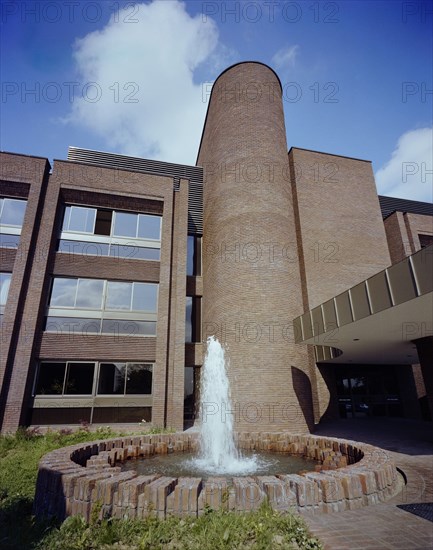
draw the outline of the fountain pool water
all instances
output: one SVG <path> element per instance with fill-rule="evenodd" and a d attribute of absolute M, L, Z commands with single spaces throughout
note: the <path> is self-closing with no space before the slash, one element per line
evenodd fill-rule
<path fill-rule="evenodd" d="M 279 453 L 264 451 L 242 451 L 242 455 L 239 461 L 245 463 L 241 466 L 237 462 L 232 470 L 229 464 L 222 474 L 220 469 L 216 469 L 197 458 L 191 453 L 175 453 L 160 455 L 156 454 L 145 459 L 129 460 L 120 464 L 122 471 L 133 471 L 140 475 L 158 474 L 171 477 L 198 477 L 205 479 L 216 476 L 223 475 L 230 477 L 241 477 L 249 475 L 273 475 L 298 473 L 302 471 L 314 471 L 317 461 L 303 457 L 290 455 L 286 453 Z"/>

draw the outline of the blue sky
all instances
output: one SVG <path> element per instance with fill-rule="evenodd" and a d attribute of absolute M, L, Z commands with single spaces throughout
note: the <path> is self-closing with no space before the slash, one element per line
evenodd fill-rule
<path fill-rule="evenodd" d="M 368 1 L 242 1 L 238 2 L 165 0 L 146 2 L 67 0 L 51 1 L 1 0 L 1 73 L 2 89 L 1 118 L 1 150 L 65 159 L 70 145 L 194 165 L 206 109 L 210 84 L 229 64 L 254 59 L 273 66 L 283 83 L 288 147 L 294 146 L 372 160 L 380 194 L 432 201 L 432 2 Z"/>

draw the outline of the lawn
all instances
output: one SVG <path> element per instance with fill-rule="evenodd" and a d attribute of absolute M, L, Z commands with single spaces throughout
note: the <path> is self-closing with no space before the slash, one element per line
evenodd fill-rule
<path fill-rule="evenodd" d="M 36 521 L 32 513 L 32 505 L 39 459 L 46 453 L 56 448 L 86 441 L 111 437 L 118 435 L 108 429 L 91 433 L 85 427 L 73 433 L 51 432 L 43 435 L 31 430 L 19 430 L 15 436 L 0 436 L 0 549 L 5 550 L 91 550 L 96 549 L 111 550 L 198 549 L 202 550 L 233 549 L 293 549 L 318 550 L 322 548 L 319 542 L 311 537 L 301 517 L 296 514 L 276 512 L 266 503 L 256 512 L 239 514 L 208 510 L 199 518 L 184 518 L 170 517 L 164 521 L 153 518 L 143 520 L 92 520 L 89 525 L 80 517 L 69 518 L 61 524 L 55 521 L 47 522 Z"/>

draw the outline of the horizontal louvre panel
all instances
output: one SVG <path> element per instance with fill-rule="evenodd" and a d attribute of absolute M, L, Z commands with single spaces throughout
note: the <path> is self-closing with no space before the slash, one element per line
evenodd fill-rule
<path fill-rule="evenodd" d="M 409 200 L 379 195 L 378 197 L 383 218 L 385 218 L 395 211 L 433 216 L 433 206 L 431 203 Z"/>

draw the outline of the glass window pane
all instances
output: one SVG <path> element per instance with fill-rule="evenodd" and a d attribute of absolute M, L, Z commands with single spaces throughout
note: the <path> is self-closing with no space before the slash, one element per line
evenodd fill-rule
<path fill-rule="evenodd" d="M 108 256 L 109 244 L 87 242 L 81 241 L 63 240 L 59 240 L 58 249 L 59 253 L 60 252 L 75 254 L 83 254 L 90 255 L 96 257 Z"/>
<path fill-rule="evenodd" d="M 68 363 L 68 366 L 64 393 L 71 395 L 85 395 L 92 394 L 94 371 L 94 363 Z"/>
<path fill-rule="evenodd" d="M 160 249 L 154 248 L 150 248 L 134 246 L 123 245 L 117 244 L 112 244 L 110 248 L 110 256 L 120 258 L 138 259 L 153 260 L 159 261 L 160 257 Z"/>
<path fill-rule="evenodd" d="M 193 298 L 191 297 L 186 297 L 186 306 L 185 329 L 185 342 L 192 342 L 192 320 Z"/>
<path fill-rule="evenodd" d="M 99 334 L 101 330 L 101 320 L 97 319 L 91 319 L 67 317 L 58 317 L 50 316 L 46 318 L 45 331 L 48 332 L 52 332 L 58 335 L 79 336 L 86 336 L 90 334 Z"/>
<path fill-rule="evenodd" d="M 195 274 L 194 271 L 194 263 L 195 241 L 195 237 L 190 235 L 188 235 L 187 242 L 187 275 L 191 276 Z"/>
<path fill-rule="evenodd" d="M 3 206 L 0 219 L 0 224 L 10 225 L 18 227 L 21 227 L 23 223 L 27 201 L 25 200 L 20 200 L 5 198 L 3 201 Z"/>
<path fill-rule="evenodd" d="M 72 231 L 89 233 L 93 233 L 94 229 L 94 225 L 96 213 L 96 210 L 92 208 L 79 207 L 73 206 L 71 210 L 68 230 Z"/>
<path fill-rule="evenodd" d="M 64 375 L 65 375 L 66 363 L 42 363 L 40 364 L 35 393 L 37 395 L 61 395 L 63 391 Z"/>
<path fill-rule="evenodd" d="M 0 273 L 0 305 L 4 306 L 6 303 L 10 285 L 11 277 L 11 273 Z"/>
<path fill-rule="evenodd" d="M 102 333 L 126 336 L 156 336 L 156 322 L 150 321 L 138 321 L 106 319 L 102 321 Z"/>
<path fill-rule="evenodd" d="M 105 309 L 118 310 L 131 310 L 131 305 L 132 283 L 112 282 L 109 281 L 107 285 L 107 295 Z"/>
<path fill-rule="evenodd" d="M 115 212 L 115 217 L 114 230 L 113 235 L 117 236 L 134 237 L 134 239 L 137 235 L 137 214 L 126 213 L 120 212 Z"/>
<path fill-rule="evenodd" d="M 152 394 L 152 365 L 140 364 L 132 364 L 128 363 L 127 368 L 126 394 Z"/>
<path fill-rule="evenodd" d="M 184 388 L 184 395 L 185 399 L 194 397 L 193 396 L 194 390 L 194 367 L 185 367 Z"/>
<path fill-rule="evenodd" d="M 1 234 L 0 235 L 0 247 L 7 248 L 18 248 L 20 237 L 19 235 L 3 234 L 5 233 Z"/>
<path fill-rule="evenodd" d="M 352 394 L 366 394 L 367 392 L 367 377 L 365 376 L 362 376 L 358 377 L 354 377 L 350 379 L 351 386 L 352 390 Z"/>
<path fill-rule="evenodd" d="M 102 305 L 102 300 L 104 281 L 102 280 L 84 279 L 80 279 L 78 283 L 78 288 L 76 302 L 76 308 L 82 308 L 101 309 Z"/>
<path fill-rule="evenodd" d="M 161 226 L 161 217 L 159 216 L 148 215 L 140 214 L 138 224 L 138 232 L 137 236 L 140 238 L 160 240 Z"/>
<path fill-rule="evenodd" d="M 99 373 L 98 394 L 112 395 L 115 394 L 124 394 L 124 390 L 126 366 L 126 363 L 101 363 Z"/>
<path fill-rule="evenodd" d="M 145 311 L 156 312 L 157 310 L 158 285 L 149 283 L 134 283 L 133 288 L 133 294 L 132 309 L 138 311 Z"/>
<path fill-rule="evenodd" d="M 77 284 L 78 280 L 76 279 L 59 278 L 55 278 L 53 282 L 52 290 L 51 292 L 50 307 L 75 307 L 75 300 Z"/>

